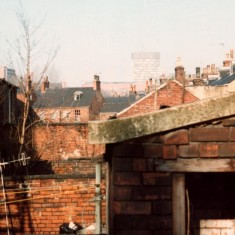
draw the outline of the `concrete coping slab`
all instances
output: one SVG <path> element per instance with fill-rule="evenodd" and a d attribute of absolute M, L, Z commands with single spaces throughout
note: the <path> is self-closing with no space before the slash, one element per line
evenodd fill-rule
<path fill-rule="evenodd" d="M 235 113 L 235 93 L 231 94 L 209 99 L 198 101 L 169 108 L 146 114 L 124 118 L 101 121 L 90 121 L 88 124 L 88 139 L 90 144 L 102 144 L 115 143 L 161 132 L 183 127 L 190 125 L 204 122 L 234 115 Z"/>

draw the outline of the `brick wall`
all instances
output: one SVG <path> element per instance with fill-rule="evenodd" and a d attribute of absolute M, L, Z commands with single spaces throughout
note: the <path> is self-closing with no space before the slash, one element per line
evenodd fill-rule
<path fill-rule="evenodd" d="M 101 155 L 104 151 L 104 145 L 89 145 L 87 142 L 87 124 L 54 124 L 48 125 L 43 124 L 34 126 L 31 135 L 32 142 L 28 143 L 32 148 L 26 155 L 31 157 L 26 166 L 19 164 L 10 164 L 4 168 L 5 181 L 8 195 L 7 199 L 9 212 L 10 226 L 16 235 L 25 234 L 58 234 L 60 225 L 72 221 L 78 223 L 82 226 L 87 226 L 95 223 L 95 205 L 94 201 L 95 193 L 95 165 L 97 161 L 101 159 Z M 2 128 L 1 136 L 5 141 L 0 147 L 1 156 L 5 161 L 12 160 L 14 145 L 13 140 L 15 137 L 12 133 L 12 129 L 8 124 L 8 127 Z M 3 206 L 0 202 L 0 232 L 6 233 L 5 211 Z M 105 181 L 106 168 L 105 164 L 102 164 L 102 195 L 106 194 L 106 179 Z M 106 224 L 106 203 L 102 200 L 102 223 Z M 20 185 L 24 182 L 29 186 L 26 193 L 22 192 Z M 1 195 L 0 200 L 3 199 L 3 195 Z M 8 155 L 5 154 L 8 149 Z"/>
<path fill-rule="evenodd" d="M 163 137 L 164 146 L 163 147 L 163 159 L 174 159 L 178 157 L 185 158 L 216 158 L 220 157 L 222 158 L 231 157 L 235 157 L 234 150 L 234 138 L 235 128 L 232 126 L 225 126 L 221 125 L 212 127 L 211 126 L 205 127 L 192 128 L 178 131 L 169 133 Z"/>
<path fill-rule="evenodd" d="M 32 141 L 33 139 L 33 148 L 37 153 L 38 157 L 42 160 L 56 161 L 57 160 L 66 160 L 70 158 L 90 157 L 94 156 L 98 156 L 104 152 L 104 145 L 92 145 L 88 144 L 88 124 L 70 124 L 72 125 L 64 124 L 55 124 L 50 125 L 42 124 L 43 125 L 38 125 L 33 128 Z"/>
<path fill-rule="evenodd" d="M 161 173 L 155 172 L 153 163 L 155 159 L 162 155 L 158 150 L 161 150 L 161 146 L 157 144 L 149 145 L 131 144 L 125 144 L 115 147 L 112 161 L 111 178 L 112 180 L 110 216 L 112 221 L 110 225 L 111 229 L 110 234 L 123 234 L 121 235 L 134 234 L 148 235 L 152 234 L 156 235 L 167 234 L 171 234 L 171 175 L 167 173 Z"/>
<path fill-rule="evenodd" d="M 9 216 L 10 231 L 16 235 L 27 234 L 59 234 L 60 226 L 64 223 L 74 222 L 83 227 L 87 227 L 95 222 L 95 205 L 94 200 L 95 193 L 94 178 L 89 177 L 68 179 L 62 177 L 55 179 L 37 179 L 24 181 L 20 180 L 16 181 L 5 180 L 7 195 L 7 208 Z M 0 230 L 2 234 L 7 234 L 6 225 L 6 221 L 4 205 L 1 202 L 0 207 Z M 102 212 L 102 223 L 105 224 L 105 206 L 103 201 Z M 102 187 L 102 194 L 105 195 L 105 184 L 103 180 Z M 28 186 L 25 190 L 22 190 L 21 186 L 23 182 Z"/>
<path fill-rule="evenodd" d="M 235 149 L 234 145 L 235 139 L 235 119 L 229 119 L 225 120 L 219 120 L 168 132 L 136 139 L 131 141 L 127 141 L 117 145 L 108 145 L 106 152 L 111 169 L 110 181 L 111 193 L 110 198 L 111 210 L 111 234 L 144 234 L 151 235 L 172 234 L 172 216 L 171 179 L 171 175 L 170 171 L 157 171 L 156 163 L 157 159 L 160 165 L 163 160 L 175 161 L 178 158 L 192 160 L 201 158 L 206 159 L 228 159 L 235 158 Z M 213 175 L 206 173 L 196 174 L 190 173 L 186 174 L 186 187 L 189 191 L 191 207 L 191 227 L 192 231 L 198 231 L 207 227 L 200 227 L 200 220 L 216 219 L 219 220 L 234 218 L 235 214 L 234 211 L 235 205 L 234 201 L 235 191 L 232 186 L 235 178 L 234 173 L 217 173 L 215 171 Z M 215 231 L 212 227 L 208 227 L 210 231 Z M 231 231 L 229 227 L 223 231 Z"/>
<path fill-rule="evenodd" d="M 182 85 L 181 85 L 177 82 L 173 81 L 169 81 L 168 83 L 163 86 L 162 87 L 162 88 L 157 91 L 157 109 L 161 108 L 161 106 L 174 106 L 179 105 L 183 103 L 189 103 L 198 100 L 198 98 L 194 96 L 191 92 L 188 91 L 183 89 Z M 155 93 L 151 93 L 139 101 L 138 101 L 128 109 L 126 111 L 122 112 L 117 116 L 120 117 L 125 117 L 135 115 L 140 115 L 138 114 L 152 112 L 154 111 L 155 104 L 154 106 L 155 98 Z"/>

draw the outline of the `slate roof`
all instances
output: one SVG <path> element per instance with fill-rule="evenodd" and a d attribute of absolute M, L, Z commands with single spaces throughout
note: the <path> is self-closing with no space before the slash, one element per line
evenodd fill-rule
<path fill-rule="evenodd" d="M 228 75 L 218 80 L 209 82 L 210 87 L 211 86 L 215 86 L 228 84 L 235 80 L 235 74 L 231 74 L 233 75 Z"/>
<path fill-rule="evenodd" d="M 47 89 L 45 93 L 41 93 L 40 91 L 36 91 L 37 101 L 33 104 L 33 108 L 48 108 L 69 107 L 80 107 L 89 106 L 91 103 L 93 98 L 95 97 L 96 91 L 94 91 L 92 87 L 79 87 L 75 88 L 71 88 L 51 89 Z M 79 101 L 75 101 L 74 98 L 74 94 L 76 91 L 80 91 L 83 93 Z"/>
<path fill-rule="evenodd" d="M 128 95 L 130 96 L 126 96 L 110 97 L 105 97 L 104 100 L 104 104 L 100 112 L 103 113 L 109 113 L 107 112 L 113 113 L 117 113 L 125 109 L 131 105 L 132 104 L 136 102 L 136 95 Z"/>

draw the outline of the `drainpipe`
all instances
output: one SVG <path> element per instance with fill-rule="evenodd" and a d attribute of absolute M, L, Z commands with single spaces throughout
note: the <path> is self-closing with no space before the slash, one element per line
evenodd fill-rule
<path fill-rule="evenodd" d="M 97 162 L 96 165 L 96 173 L 95 194 L 95 209 L 96 227 L 96 234 L 101 234 L 101 162 Z"/>

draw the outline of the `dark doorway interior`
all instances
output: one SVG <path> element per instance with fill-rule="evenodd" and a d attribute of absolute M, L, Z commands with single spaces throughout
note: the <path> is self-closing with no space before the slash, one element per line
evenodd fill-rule
<path fill-rule="evenodd" d="M 190 173 L 186 175 L 186 190 L 188 191 L 189 199 L 190 210 L 187 209 L 187 215 L 190 215 L 190 230 L 195 230 L 193 229 L 200 226 L 200 220 L 216 220 L 235 219 L 235 173 Z"/>

